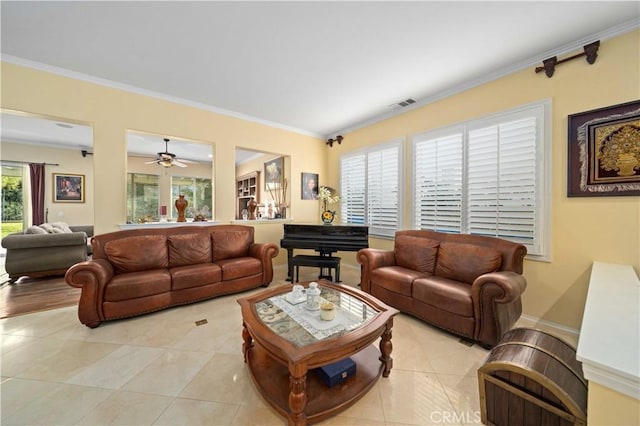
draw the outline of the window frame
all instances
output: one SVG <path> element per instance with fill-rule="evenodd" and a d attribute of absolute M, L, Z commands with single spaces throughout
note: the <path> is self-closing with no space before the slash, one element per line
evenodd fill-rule
<path fill-rule="evenodd" d="M 416 214 L 416 190 L 417 186 L 416 177 L 418 173 L 416 161 L 417 157 L 416 146 L 422 142 L 444 137 L 458 133 L 462 133 L 462 190 L 461 213 L 461 234 L 469 233 L 468 178 L 469 132 L 476 130 L 505 123 L 532 116 L 536 118 L 535 167 L 535 200 L 533 228 L 538 248 L 536 252 L 531 246 L 527 246 L 529 253 L 526 258 L 535 260 L 550 261 L 551 257 L 550 249 L 551 223 L 551 149 L 552 145 L 551 130 L 551 99 L 544 99 L 539 101 L 526 104 L 474 119 L 468 120 L 441 128 L 413 135 L 411 139 L 411 175 L 410 188 L 411 206 L 410 221 L 413 229 L 419 229 L 419 219 Z"/>

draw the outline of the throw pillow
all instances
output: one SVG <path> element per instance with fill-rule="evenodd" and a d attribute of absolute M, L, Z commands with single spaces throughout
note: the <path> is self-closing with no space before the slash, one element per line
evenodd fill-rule
<path fill-rule="evenodd" d="M 134 272 L 168 267 L 168 255 L 166 237 L 162 235 L 146 235 L 144 236 L 127 237 L 107 242 L 104 247 L 104 251 L 107 258 L 114 267 L 118 273 Z"/>
<path fill-rule="evenodd" d="M 31 226 L 27 228 L 24 233 L 27 234 L 47 234 L 47 231 L 38 226 Z"/>
<path fill-rule="evenodd" d="M 210 237 L 208 233 L 194 233 L 192 234 L 171 235 L 168 237 L 169 249 L 169 266 L 172 267 L 205 263 L 210 263 L 212 259 Z"/>
<path fill-rule="evenodd" d="M 40 225 L 39 226 L 48 233 L 54 233 L 54 229 L 52 225 L 48 223 L 44 223 Z"/>
<path fill-rule="evenodd" d="M 62 231 L 59 233 L 72 233 L 72 231 L 69 227 L 65 222 L 56 222 L 51 224 L 51 226 L 55 229 L 53 230 L 57 230 Z"/>
<path fill-rule="evenodd" d="M 396 236 L 394 247 L 396 265 L 409 269 L 425 273 L 433 274 L 438 253 L 439 242 L 432 239 L 406 235 Z"/>
<path fill-rule="evenodd" d="M 445 242 L 441 242 L 435 271 L 435 275 L 471 284 L 478 277 L 483 274 L 499 270 L 502 260 L 502 254 L 496 249 L 469 244 Z"/>

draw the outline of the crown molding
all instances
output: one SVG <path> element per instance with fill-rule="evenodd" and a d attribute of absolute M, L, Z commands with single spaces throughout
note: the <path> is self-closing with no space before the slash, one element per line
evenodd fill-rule
<path fill-rule="evenodd" d="M 288 131 L 316 138 L 324 139 L 324 135 L 293 127 L 248 115 L 205 104 L 184 99 L 122 83 L 89 75 L 71 70 L 50 65 L 11 55 L 2 54 L 1 61 L 54 74 L 111 88 L 158 99 L 203 110 L 263 125 Z"/>
<path fill-rule="evenodd" d="M 543 52 L 528 59 L 516 63 L 478 78 L 451 87 L 416 101 L 417 102 L 401 109 L 395 109 L 366 119 L 345 128 L 338 129 L 326 135 L 345 134 L 424 106 L 462 92 L 533 66 L 538 65 L 545 59 L 555 56 L 559 56 L 583 48 L 583 46 L 597 40 L 606 40 L 640 28 L 640 19 L 632 19 L 603 31 L 582 38 L 548 51 Z"/>

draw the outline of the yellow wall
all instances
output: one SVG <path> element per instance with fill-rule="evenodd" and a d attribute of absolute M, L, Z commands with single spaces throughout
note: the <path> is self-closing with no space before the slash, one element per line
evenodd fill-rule
<path fill-rule="evenodd" d="M 627 426 L 640 424 L 640 401 L 627 395 L 623 394 L 594 382 L 589 381 L 588 400 L 587 425 L 602 426 Z"/>
<path fill-rule="evenodd" d="M 640 35 L 638 30 L 602 42 L 597 62 L 592 66 L 580 59 L 559 65 L 553 78 L 534 73 L 532 67 L 345 135 L 343 143 L 329 148 L 322 140 L 218 114 L 47 73 L 11 64 L 2 63 L 2 107 L 28 112 L 62 117 L 91 123 L 94 128 L 95 226 L 98 233 L 115 230 L 125 217 L 126 133 L 129 129 L 200 141 L 211 144 L 214 150 L 215 219 L 222 221 L 233 220 L 235 213 L 235 148 L 244 148 L 290 156 L 291 217 L 298 222 L 317 222 L 319 208 L 316 201 L 299 200 L 301 172 L 319 173 L 321 185 L 339 186 L 339 155 L 372 144 L 404 136 L 408 154 L 411 135 L 547 98 L 552 100 L 552 149 L 551 262 L 526 261 L 525 269 L 528 286 L 523 299 L 525 314 L 574 328 L 580 327 L 591 263 L 595 260 L 633 265 L 640 272 L 640 197 L 620 197 L 567 198 L 567 115 L 640 98 Z M 282 226 L 266 225 L 265 229 L 255 234 L 278 242 Z M 388 247 L 391 241 L 372 239 L 371 246 Z M 346 262 L 354 263 L 353 255 L 343 256 Z M 407 191 L 405 201 L 411 200 Z"/>
<path fill-rule="evenodd" d="M 636 30 L 613 39 L 602 41 L 596 64 L 590 65 L 583 60 L 575 60 L 558 65 L 552 79 L 542 74 L 535 74 L 532 67 L 389 119 L 343 135 L 345 141 L 329 150 L 328 172 L 334 186 L 338 184 L 339 156 L 353 150 L 399 137 L 405 137 L 405 151 L 408 157 L 412 135 L 490 114 L 532 102 L 548 98 L 552 100 L 552 135 L 551 262 L 527 261 L 524 268 L 528 286 L 523 298 L 524 312 L 529 315 L 576 329 L 580 327 L 591 265 L 594 260 L 634 265 L 636 272 L 640 271 L 640 197 L 610 197 L 568 198 L 566 194 L 567 182 L 567 116 L 571 114 L 639 99 L 640 95 L 640 32 Z M 405 200 L 408 206 L 410 201 L 410 160 L 406 161 L 407 174 Z M 372 247 L 391 247 L 391 241 L 371 240 Z M 404 222 L 409 227 L 409 211 Z"/>
<path fill-rule="evenodd" d="M 90 189 L 94 187 L 93 170 L 93 159 L 90 155 L 82 157 L 80 150 L 69 150 L 50 148 L 39 146 L 2 142 L 1 160 L 9 160 L 27 162 L 58 164 L 58 166 L 49 165 L 45 166 L 45 193 L 44 206 L 48 213 L 47 222 L 65 222 L 72 225 L 93 225 L 94 199 L 94 191 Z M 80 174 L 85 176 L 85 203 L 53 202 L 53 173 L 70 174 Z"/>

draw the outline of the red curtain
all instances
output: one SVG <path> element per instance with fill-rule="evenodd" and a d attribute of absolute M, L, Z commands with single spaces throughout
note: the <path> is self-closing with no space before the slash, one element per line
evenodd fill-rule
<path fill-rule="evenodd" d="M 30 163 L 29 165 L 30 171 L 31 191 L 32 217 L 33 225 L 39 225 L 45 222 L 44 200 L 45 192 L 45 178 L 44 174 L 45 168 L 45 163 Z"/>

